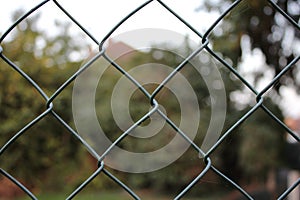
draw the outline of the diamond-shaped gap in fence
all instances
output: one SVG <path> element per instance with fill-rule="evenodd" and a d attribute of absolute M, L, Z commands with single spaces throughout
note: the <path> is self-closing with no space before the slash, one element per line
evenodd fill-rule
<path fill-rule="evenodd" d="M 113 27 L 115 25 L 123 19 L 127 14 L 131 12 L 144 2 L 139 1 L 121 2 L 117 0 L 113 0 L 114 2 L 108 3 L 102 0 L 98 1 L 88 0 L 84 2 L 78 2 L 72 5 L 63 1 L 57 1 L 60 6 L 62 7 L 71 15 L 88 31 L 99 40 L 103 38 Z M 99 29 L 95 28 L 93 28 L 97 26 L 102 28 L 100 32 Z"/>
<path fill-rule="evenodd" d="M 112 36 L 118 35 L 119 32 L 126 32 L 129 30 L 125 29 L 124 23 L 128 27 L 134 26 L 135 31 L 139 30 L 140 31 L 147 28 L 149 33 L 143 34 L 145 37 L 149 37 L 151 31 L 150 29 L 156 29 L 155 31 L 160 30 L 165 32 L 168 28 L 172 31 L 177 32 L 181 29 L 187 29 L 194 35 L 200 37 L 201 35 L 183 19 L 178 15 L 176 15 L 174 11 L 161 1 L 158 2 L 154 1 L 148 1 L 137 8 L 125 17 L 115 26 L 112 29 L 102 40 L 101 45 L 105 42 Z M 162 34 L 154 33 L 155 38 L 153 35 L 151 40 L 152 44 L 165 43 L 170 42 L 172 43 L 181 42 L 181 40 L 174 40 L 173 36 L 169 37 L 170 35 L 162 33 Z M 159 25 L 156 21 L 149 18 L 146 22 L 139 19 L 143 19 L 141 15 L 151 16 L 155 15 L 152 10 L 154 10 L 159 13 L 156 14 L 159 15 L 164 12 L 169 18 L 165 21 L 163 26 Z M 148 48 L 150 43 L 146 41 L 145 42 L 143 37 L 135 37 L 130 39 L 127 44 L 131 46 L 135 46 L 143 44 Z M 156 9 L 152 9 L 155 5 Z M 157 37 L 158 34 L 161 37 Z"/>
<path fill-rule="evenodd" d="M 90 168 L 91 167 L 84 162 L 89 162 L 87 155 L 88 153 L 79 141 L 67 131 L 65 127 L 58 122 L 53 116 L 48 115 L 28 130 L 19 138 L 9 146 L 5 152 L 0 156 L 1 163 L 1 167 L 13 176 L 18 180 L 24 182 L 24 186 L 29 188 L 34 194 L 38 195 L 46 193 L 51 193 L 53 189 L 62 189 L 69 191 L 82 180 Z"/>
<path fill-rule="evenodd" d="M 129 115 L 128 118 L 132 117 L 137 119 L 133 121 L 136 121 L 141 117 L 148 112 L 150 107 L 149 106 L 150 104 L 149 99 L 146 98 L 145 95 L 140 92 L 137 87 L 130 83 L 130 81 L 125 78 L 125 83 L 130 84 L 133 86 L 133 90 L 131 92 L 134 92 L 133 93 L 127 92 L 127 90 L 117 90 L 116 94 L 120 94 L 120 92 L 124 93 L 122 97 L 116 98 L 112 97 L 112 101 L 119 101 L 118 107 L 124 103 L 125 107 L 129 106 L 129 111 L 130 109 L 132 110 L 139 109 L 141 108 L 136 108 L 141 101 L 142 101 L 145 109 L 144 110 L 141 114 L 134 117 Z M 172 91 L 168 92 L 168 88 L 166 87 L 167 89 L 165 93 L 164 89 L 162 92 L 158 93 L 158 99 L 157 99 L 160 104 L 161 102 L 163 106 L 166 106 L 166 110 L 171 112 L 171 121 L 172 119 L 172 115 L 178 115 L 174 119 L 179 122 L 180 118 L 180 109 L 188 109 L 183 107 L 177 106 L 176 101 L 176 97 L 172 98 L 164 98 L 164 97 L 172 95 Z M 165 73 L 162 73 L 157 69 L 161 69 L 159 68 L 154 68 L 154 64 L 150 64 L 150 66 L 146 66 L 148 72 L 143 71 L 142 74 L 133 74 L 133 77 L 137 79 L 138 82 L 143 83 L 144 83 L 144 79 L 146 75 L 147 77 L 152 76 L 153 80 L 154 81 L 158 82 L 158 85 L 164 78 L 164 76 L 161 75 L 165 74 L 166 77 L 168 73 L 167 74 L 165 71 L 161 71 Z M 106 82 L 104 77 L 103 80 L 100 80 L 97 92 L 101 92 L 99 94 L 99 105 L 100 105 L 105 108 L 109 107 L 110 101 L 103 102 L 104 99 L 102 98 L 101 94 L 108 90 L 111 91 L 116 87 L 118 87 L 114 84 L 109 84 L 107 85 L 107 81 Z M 99 109 L 95 109 L 97 110 L 99 119 L 103 119 L 107 118 L 108 114 L 108 113 L 103 110 Z M 153 91 L 157 86 L 157 84 L 152 84 L 146 84 L 144 89 L 149 89 Z M 133 98 L 137 98 L 137 102 L 132 104 L 132 102 L 133 101 L 129 102 L 131 99 L 131 95 L 133 95 Z M 174 99 L 175 103 L 176 104 L 172 103 L 171 107 L 167 105 L 167 100 L 170 104 L 170 99 Z M 124 129 L 123 127 L 123 131 L 126 131 L 132 124 L 133 126 L 133 122 L 128 124 Z M 117 111 L 116 111 L 118 115 L 122 115 L 124 113 L 122 112 L 118 112 L 118 109 Z M 128 94 L 130 98 L 127 99 L 129 103 L 127 104 L 126 98 L 124 96 L 128 97 L 127 96 Z M 111 76 L 107 76 L 107 77 L 110 82 L 113 78 L 114 77 L 108 78 Z M 162 76 L 159 81 L 157 80 L 157 76 Z M 120 121 L 124 120 L 128 120 L 126 116 Z M 103 127 L 106 124 L 110 124 L 108 123 L 102 123 Z M 112 88 L 113 89 L 107 89 L 107 86 L 108 86 Z M 116 78 L 118 78 L 113 74 L 110 75 L 113 76 Z M 109 75 L 109 69 L 106 74 Z M 151 83 L 152 80 L 150 77 L 151 80 L 147 79 Z M 167 108 L 169 107 L 172 109 L 171 110 Z M 135 94 L 139 96 L 135 97 Z M 176 113 L 175 110 L 179 110 Z M 156 78 L 153 78 L 153 76 L 156 77 Z M 109 130 L 110 130 L 111 133 L 111 127 Z M 105 74 L 104 72 L 104 76 L 105 78 Z M 101 120 L 99 120 L 100 122 L 101 124 Z M 136 94 L 134 91 L 135 90 Z M 113 102 L 112 105 L 113 107 Z"/>

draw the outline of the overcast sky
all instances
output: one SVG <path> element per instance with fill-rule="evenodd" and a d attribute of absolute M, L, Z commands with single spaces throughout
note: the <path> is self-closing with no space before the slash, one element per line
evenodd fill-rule
<path fill-rule="evenodd" d="M 93 36 L 100 40 L 104 37 L 106 33 L 125 16 L 145 1 L 143 0 L 96 0 L 73 1 L 71 0 L 59 0 L 62 6 L 90 32 L 91 32 Z M 141 28 L 161 28 L 170 30 L 189 35 L 194 40 L 198 38 L 173 16 L 155 1 L 146 7 L 140 12 L 133 16 L 130 20 L 120 27 L 116 33 L 117 34 L 128 31 Z M 195 11 L 202 1 L 182 0 L 165 0 L 163 1 L 187 21 L 201 33 L 204 33 L 205 31 L 213 22 L 218 17 L 218 13 L 207 13 L 203 11 Z M 41 1 L 33 0 L 28 0 L 24 1 L 16 0 L 9 0 L 2 3 L 0 9 L 0 32 L 2 33 L 12 24 L 11 17 L 13 12 L 17 9 L 21 8 L 26 11 L 27 11 Z M 58 19 L 62 21 L 70 21 L 55 5 L 51 0 L 36 13 L 41 13 L 41 18 L 39 21 L 40 28 L 45 29 L 50 33 L 55 31 L 54 20 Z M 285 115 L 300 116 L 300 98 L 296 96 L 295 90 L 286 89 L 282 88 L 282 93 L 286 96 L 285 101 L 282 105 L 284 108 Z M 258 55 L 249 55 L 245 57 L 245 61 L 254 60 L 252 56 L 256 56 L 255 60 L 262 59 Z M 79 30 L 75 27 L 74 25 L 74 30 Z M 243 64 L 247 67 L 247 62 Z"/>
<path fill-rule="evenodd" d="M 101 40 L 104 35 L 125 16 L 145 1 L 141 0 L 131 0 L 127 1 L 117 0 L 86 0 L 82 1 L 60 0 L 60 4 L 67 10 L 89 31 L 98 39 Z M 189 33 L 188 29 L 167 11 L 155 1 L 154 1 L 141 11 L 135 15 L 122 26 L 118 29 L 118 33 L 134 29 L 143 28 L 161 28 L 178 31 L 184 33 Z M 217 13 L 196 12 L 195 10 L 200 4 L 198 1 L 170 0 L 163 1 L 193 26 L 202 32 L 209 27 L 217 16 Z M 0 31 L 4 31 L 12 23 L 6 19 L 10 19 L 12 12 L 18 8 L 22 8 L 26 11 L 41 1 L 31 0 L 22 1 L 18 0 L 10 0 L 1 5 L 0 12 Z M 40 22 L 43 26 L 48 27 L 52 25 L 55 19 L 68 20 L 64 14 L 50 1 L 38 11 L 42 14 Z"/>

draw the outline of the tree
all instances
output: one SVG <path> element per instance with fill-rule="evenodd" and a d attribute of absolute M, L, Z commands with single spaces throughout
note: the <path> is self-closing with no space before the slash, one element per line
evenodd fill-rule
<path fill-rule="evenodd" d="M 48 115 L 28 130 L 11 145 L 7 149 L 0 157 L 0 167 L 7 171 L 30 188 L 50 188 L 50 190 L 60 188 L 69 179 L 74 179 L 69 172 L 75 169 L 75 164 L 79 164 L 80 155 L 81 150 L 78 142 L 52 115 Z M 26 20 L 17 27 L 9 39 L 1 44 L 3 51 L 3 55 L 7 57 L 17 65 L 35 81 L 45 92 L 49 97 L 73 73 L 79 68 L 80 61 L 71 61 L 69 57 L 69 53 L 84 47 L 76 43 L 68 34 L 68 24 L 56 24 L 64 35 L 59 35 L 54 38 L 49 37 L 39 29 L 37 27 L 38 16 Z M 1 123 L 0 130 L 1 135 L 0 142 L 1 147 L 20 130 L 33 119 L 46 110 L 46 103 L 42 96 L 19 74 L 1 59 L 0 64 L 0 119 Z M 71 88 L 66 88 L 54 101 L 54 110 L 71 126 Z M 19 11 L 15 13 L 15 19 L 23 12 Z M 67 162 L 70 166 L 65 166 Z"/>
<path fill-rule="evenodd" d="M 241 127 L 234 131 L 218 148 L 211 156 L 212 157 L 214 166 L 216 166 L 229 177 L 238 182 L 242 182 L 249 178 L 251 183 L 251 178 L 254 174 L 260 177 L 259 181 L 264 183 L 269 170 L 275 168 L 281 161 L 280 154 L 281 148 L 274 148 L 274 146 L 281 146 L 283 139 L 283 130 L 279 129 L 269 116 L 262 111 L 258 111 Z M 197 145 L 201 146 L 207 129 L 210 122 L 211 112 L 211 97 L 205 82 L 195 68 L 203 69 L 209 67 L 215 63 L 218 67 L 223 79 L 226 90 L 226 94 L 227 114 L 223 132 L 231 126 L 251 108 L 250 106 L 239 108 L 236 102 L 231 100 L 230 96 L 233 92 L 241 90 L 242 85 L 238 80 L 233 78 L 229 71 L 223 67 L 214 58 L 204 51 L 197 57 L 193 59 L 195 66 L 190 63 L 184 68 L 180 72 L 190 83 L 197 96 L 199 105 L 201 110 L 201 120 L 199 123 L 198 133 L 194 141 Z M 198 175 L 203 164 L 194 149 L 190 148 L 182 157 L 166 168 L 158 171 L 145 174 L 141 176 L 121 173 L 119 177 L 124 178 L 129 185 L 140 187 L 153 187 L 163 191 L 178 190 L 189 183 L 194 177 Z M 121 78 L 123 74 L 119 72 L 111 65 L 101 78 L 96 96 L 96 104 L 98 117 L 101 125 L 106 135 L 113 141 L 124 132 L 118 128 L 111 111 L 111 99 L 112 93 L 117 81 Z M 178 55 L 189 55 L 192 49 L 186 41 L 181 45 L 177 47 L 154 46 L 147 52 L 133 52 L 134 56 L 130 59 L 126 61 L 115 60 L 127 71 L 147 63 L 157 63 L 176 68 L 184 58 Z M 172 128 L 164 128 L 156 135 L 146 139 L 137 139 L 130 136 L 126 137 L 118 146 L 129 151 L 138 152 L 149 152 L 163 147 L 170 142 L 176 133 Z M 164 88 L 163 92 L 160 92 L 156 98 L 159 104 L 163 105 L 167 112 L 169 117 L 178 127 L 180 120 L 181 108 L 173 94 Z M 141 92 L 136 87 L 136 92 L 131 96 L 130 113 L 134 121 L 136 121 L 149 111 L 149 99 Z M 281 120 L 282 116 L 277 106 L 268 98 L 268 105 L 273 106 L 272 110 Z M 159 85 L 155 84 L 144 85 L 148 92 L 151 93 Z M 251 167 L 255 163 L 260 163 L 261 165 L 257 167 Z M 95 74 L 91 69 L 90 74 Z M 264 159 L 267 155 L 269 159 Z M 261 123 L 266 121 L 270 123 Z M 210 72 L 207 76 L 211 76 Z M 147 125 L 147 120 L 144 125 Z"/>
<path fill-rule="evenodd" d="M 290 62 L 299 55 L 299 41 L 300 34 L 298 22 L 300 15 L 299 9 L 300 5 L 300 2 L 296 0 L 280 0 L 274 1 L 294 22 L 288 20 L 276 9 L 267 1 L 255 0 L 246 0 L 240 2 L 222 21 L 213 33 L 213 37 L 214 50 L 222 53 L 225 57 L 229 57 L 233 62 L 235 67 L 241 61 L 242 47 L 242 37 L 246 36 L 250 38 L 251 50 L 258 49 L 263 53 L 268 70 L 271 70 L 275 76 Z M 299 91 L 300 83 L 298 78 L 295 77 L 299 76 L 297 67 L 293 67 L 287 74 L 287 75 L 279 80 L 279 84 L 276 85 L 277 91 L 281 85 L 293 85 L 298 88 L 297 91 Z M 228 0 L 224 1 L 205 1 L 198 9 L 215 10 L 221 12 L 228 8 L 231 3 L 236 2 L 232 0 Z M 265 72 L 267 69 L 261 69 L 253 75 L 256 81 L 263 77 Z M 295 65 L 299 66 L 299 62 Z"/>
<path fill-rule="evenodd" d="M 238 72 L 242 71 L 243 54 L 253 54 L 260 51 L 263 56 L 263 62 L 258 66 L 250 60 L 251 64 L 247 65 L 251 70 L 252 81 L 248 79 L 249 75 L 243 75 L 257 90 L 260 80 L 266 80 L 267 72 L 271 72 L 272 78 L 279 74 L 286 65 L 299 57 L 299 41 L 300 33 L 298 24 L 300 15 L 299 9 L 300 2 L 296 0 L 282 0 L 272 1 L 290 17 L 290 21 L 273 5 L 269 1 L 253 0 L 245 0 L 239 2 L 221 21 L 215 28 L 209 38 L 215 52 L 221 53 L 224 58 L 229 58 Z M 262 180 L 266 178 L 266 170 L 282 164 L 283 160 L 279 155 L 283 156 L 283 128 L 274 123 L 274 127 L 264 124 L 272 121 L 263 111 L 258 110 L 259 115 L 255 114 L 248 119 L 245 124 L 238 130 L 241 131 L 240 138 L 236 138 L 235 150 L 228 152 L 226 148 L 223 154 L 232 155 L 229 160 L 223 160 L 228 170 L 231 166 L 240 166 L 245 176 L 250 179 L 260 174 L 259 178 Z M 300 82 L 299 81 L 299 60 L 293 66 L 274 86 L 276 92 L 280 95 L 280 87 L 284 85 L 294 89 L 299 93 Z M 203 9 L 207 11 L 217 11 L 221 13 L 227 9 L 234 3 L 239 1 L 229 0 L 224 1 L 205 1 L 198 9 Z M 265 101 L 263 104 L 270 108 L 279 119 L 283 120 L 283 116 L 277 106 L 270 104 L 270 101 Z M 270 91 L 266 96 L 278 102 L 276 99 L 283 98 Z M 279 151 L 274 152 L 274 147 L 270 146 L 272 140 L 278 145 Z M 276 130 L 275 126 L 282 133 L 274 134 Z M 234 175 L 230 170 L 226 173 Z"/>
<path fill-rule="evenodd" d="M 78 143 L 73 140 L 71 135 L 54 119 L 48 116 L 16 141 L 4 154 L 0 156 L 1 161 L 0 166 L 14 175 L 35 186 L 49 184 L 54 188 L 61 186 L 57 181 L 57 177 L 70 175 L 69 179 L 75 179 L 66 168 L 65 162 L 73 162 L 77 164 L 81 152 Z M 75 51 L 83 47 L 77 45 L 68 35 L 68 26 L 61 25 L 62 35 L 50 39 L 34 27 L 36 18 L 32 21 L 26 21 L 24 27 L 18 27 L 19 31 L 11 41 L 2 44 L 4 50 L 3 54 L 6 55 L 27 73 L 50 95 L 72 74 L 77 70 L 78 62 L 70 61 L 69 57 L 70 51 Z M 253 117 L 247 120 L 248 126 L 242 127 L 234 131 L 211 156 L 215 166 L 231 178 L 250 177 L 258 174 L 262 177 L 266 176 L 266 169 L 274 166 L 273 161 L 280 161 L 279 155 L 280 149 L 269 146 L 271 140 L 274 146 L 280 146 L 281 138 L 281 130 L 276 128 L 273 123 L 260 123 L 260 121 L 272 120 L 262 112 L 258 112 Z M 3 135 L 0 140 L 2 145 L 27 123 L 45 110 L 45 102 L 35 90 L 18 74 L 7 65 L 1 61 L 1 72 L 0 81 L 1 85 L 0 98 L 1 107 L 0 118 L 2 123 L 0 130 Z M 178 190 L 188 184 L 201 171 L 200 161 L 198 155 L 193 149 L 189 149 L 179 160 L 169 167 L 154 173 L 144 174 L 137 179 L 133 174 L 121 174 L 118 178 L 125 179 L 127 184 L 145 187 L 153 186 L 161 189 Z M 113 88 L 122 75 L 111 65 L 104 73 L 95 97 L 97 114 L 101 125 L 105 133 L 113 141 L 123 133 L 114 121 L 110 105 Z M 249 107 L 238 108 L 237 102 L 231 100 L 230 96 L 235 91 L 241 90 L 242 84 L 232 77 L 227 69 L 222 68 L 220 64 L 205 52 L 195 59 L 196 67 L 206 67 L 216 63 L 224 80 L 226 89 L 227 116 L 224 131 L 250 109 Z M 184 58 L 172 53 L 181 48 L 182 54 L 187 55 L 191 52 L 191 47 L 185 42 L 182 46 L 173 48 L 168 51 L 160 51 L 160 46 L 152 48 L 149 52 L 139 52 L 131 59 L 121 63 L 125 70 L 129 70 L 136 66 L 148 63 L 158 63 L 173 67 L 177 66 Z M 181 72 L 191 84 L 197 96 L 202 115 L 199 125 L 199 132 L 195 139 L 195 143 L 200 146 L 204 137 L 203 132 L 208 128 L 211 113 L 209 92 L 205 83 L 192 67 L 187 66 Z M 131 151 L 143 151 L 147 152 L 162 147 L 177 133 L 170 128 L 164 130 L 163 134 L 139 141 L 131 136 L 126 138 L 118 146 Z M 158 94 L 159 103 L 166 107 L 169 116 L 177 125 L 180 121 L 180 112 L 178 103 L 172 93 L 167 90 Z M 71 113 L 71 88 L 67 88 L 54 101 L 55 108 L 68 124 L 72 124 Z M 149 110 L 149 100 L 138 90 L 132 97 L 132 101 L 129 107 L 133 120 L 137 120 Z M 217 37 L 213 46 L 237 63 L 239 55 L 218 46 L 217 41 L 223 37 Z M 235 47 L 240 52 L 240 38 L 228 41 L 223 47 Z M 151 84 L 144 87 L 152 92 L 158 84 Z M 250 167 L 254 162 L 262 163 L 259 167 Z M 86 81 L 83 89 L 88 88 L 90 83 Z M 44 46 L 32 45 L 42 41 Z M 278 109 L 273 112 L 280 117 L 281 115 Z M 268 159 L 264 159 L 266 155 L 273 155 Z M 20 166 L 19 170 L 14 170 L 15 166 Z M 87 72 L 93 74 L 93 66 L 92 70 Z M 228 26 L 235 27 L 233 23 Z M 105 64 L 100 62 L 100 66 Z"/>

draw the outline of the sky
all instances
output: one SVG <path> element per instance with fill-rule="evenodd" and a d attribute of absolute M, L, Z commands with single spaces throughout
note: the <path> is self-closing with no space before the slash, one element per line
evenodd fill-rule
<path fill-rule="evenodd" d="M 132 0 L 128 1 L 116 0 L 86 0 L 82 1 L 62 0 L 57 1 L 96 38 L 100 40 L 110 31 L 112 27 L 120 21 L 125 16 L 145 1 L 143 0 Z M 128 31 L 141 28 L 161 28 L 189 35 L 192 40 L 198 40 L 198 37 L 190 31 L 186 26 L 181 23 L 173 16 L 155 1 L 154 1 L 130 19 L 116 31 L 116 35 Z M 196 7 L 197 9 L 202 1 L 182 0 L 163 0 L 169 6 L 178 14 L 187 21 L 202 34 L 205 32 L 218 16 L 218 12 L 207 12 L 199 10 L 196 13 Z M 11 17 L 13 12 L 17 9 L 21 8 L 26 11 L 32 8 L 40 1 L 34 0 L 28 0 L 24 1 L 16 0 L 11 0 L 1 4 L 0 10 L 0 33 L 2 33 L 12 24 Z M 36 14 L 42 14 L 39 23 L 39 27 L 51 34 L 55 34 L 55 28 L 54 21 L 57 19 L 61 21 L 70 21 L 55 5 L 52 1 L 50 1 L 40 9 Z M 286 97 L 281 104 L 283 111 L 286 116 L 300 116 L 300 97 L 296 95 L 295 89 L 282 88 L 281 92 Z M 244 58 L 243 69 L 249 69 L 250 67 L 247 63 L 252 60 L 252 68 L 254 59 L 258 62 L 256 64 L 258 67 L 263 60 L 263 56 L 256 52 L 249 52 Z M 262 81 L 260 88 L 266 85 L 269 80 Z M 75 32 L 79 30 L 75 25 L 72 30 Z"/>
<path fill-rule="evenodd" d="M 69 0 L 60 0 L 59 3 L 76 19 L 99 40 L 116 24 L 125 16 L 144 2 L 144 0 L 132 0 L 128 1 L 114 0 L 93 0 L 77 1 L 77 2 Z M 155 1 L 154 1 L 135 15 L 122 26 L 118 30 L 119 33 L 130 30 L 149 27 L 154 28 L 161 28 L 178 31 L 183 33 L 187 33 L 188 29 Z M 203 30 L 207 29 L 217 16 L 217 13 L 195 12 L 196 8 L 201 4 L 197 1 L 185 1 L 181 0 L 177 1 L 168 0 L 163 1 L 193 26 L 199 30 Z M 10 25 L 11 21 L 7 21 L 10 17 L 12 12 L 17 8 L 22 8 L 26 10 L 30 9 L 40 1 L 32 0 L 21 1 L 19 0 L 11 0 L 2 5 L 1 4 L 0 13 L 1 24 L 0 31 L 2 31 Z M 41 19 L 42 28 L 46 23 L 48 27 L 53 25 L 53 19 L 68 20 L 64 14 L 50 1 L 38 11 L 42 14 Z"/>

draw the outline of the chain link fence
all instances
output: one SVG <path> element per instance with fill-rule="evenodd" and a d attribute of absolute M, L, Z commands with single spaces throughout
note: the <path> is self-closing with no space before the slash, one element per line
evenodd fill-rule
<path fill-rule="evenodd" d="M 27 131 L 48 115 L 52 115 L 60 123 L 86 148 L 95 156 L 98 158 L 98 167 L 94 173 L 72 192 L 67 199 L 71 199 L 75 197 L 96 177 L 101 173 L 104 174 L 119 185 L 123 189 L 134 199 L 142 199 L 137 194 L 124 183 L 106 169 L 104 157 L 111 152 L 114 147 L 125 138 L 141 123 L 147 119 L 154 112 L 158 112 L 175 131 L 190 144 L 197 153 L 202 156 L 206 166 L 174 199 L 182 199 L 186 194 L 210 170 L 237 189 L 246 199 L 254 199 L 243 188 L 221 172 L 215 167 L 210 157 L 211 155 L 235 129 L 243 123 L 247 123 L 246 120 L 259 109 L 263 110 L 267 114 L 299 143 L 300 139 L 298 134 L 293 131 L 273 114 L 264 104 L 264 97 L 267 91 L 273 87 L 278 81 L 283 76 L 296 65 L 299 60 L 300 56 L 298 56 L 284 67 L 278 75 L 264 88 L 258 92 L 234 67 L 219 56 L 209 45 L 210 43 L 208 38 L 216 27 L 225 16 L 236 8 L 243 0 L 234 1 L 218 18 L 203 35 L 201 34 L 192 26 L 161 0 L 156 0 L 161 6 L 169 12 L 189 29 L 197 35 L 202 42 L 202 45 L 198 47 L 196 51 L 191 54 L 157 87 L 155 91 L 151 94 L 137 81 L 119 65 L 107 56 L 104 44 L 120 26 L 138 12 L 142 12 L 142 9 L 152 3 L 155 0 L 150 0 L 145 2 L 125 17 L 109 31 L 105 37 L 100 41 L 95 37 L 83 26 L 56 0 L 52 0 L 59 9 L 91 39 L 99 46 L 99 52 L 85 64 L 65 82 L 49 97 L 40 86 L 38 82 L 33 81 L 30 76 L 25 73 L 22 68 L 5 56 L 5 50 L 0 46 L 0 57 L 5 62 L 14 70 L 30 83 L 32 87 L 44 98 L 46 107 L 45 111 L 21 129 L 0 148 L 0 156 Z M 256 97 L 256 104 L 227 130 L 207 152 L 203 152 L 200 147 L 196 144 L 165 115 L 158 107 L 158 103 L 155 99 L 167 82 L 171 80 L 177 72 L 184 68 L 187 63 L 204 49 L 208 52 L 223 65 L 240 79 L 245 86 L 250 89 Z M 112 144 L 102 155 L 98 155 L 88 143 L 74 130 L 54 111 L 54 101 L 60 93 L 94 62 L 102 57 L 128 78 L 131 82 L 137 86 L 150 101 L 153 109 L 141 118 L 118 138 Z M 11 32 L 15 27 L 32 14 L 51 1 L 45 0 L 26 13 L 16 21 L 12 25 L 0 38 L 0 45 Z M 26 193 L 31 199 L 38 199 L 35 195 L 20 182 L 6 171 L 0 168 L 0 173 L 6 177 Z M 287 20 L 299 31 L 300 29 L 299 25 L 272 0 L 268 0 L 268 3 Z M 278 199 L 284 199 L 296 188 L 300 186 L 300 177 L 287 190 L 278 197 Z"/>

